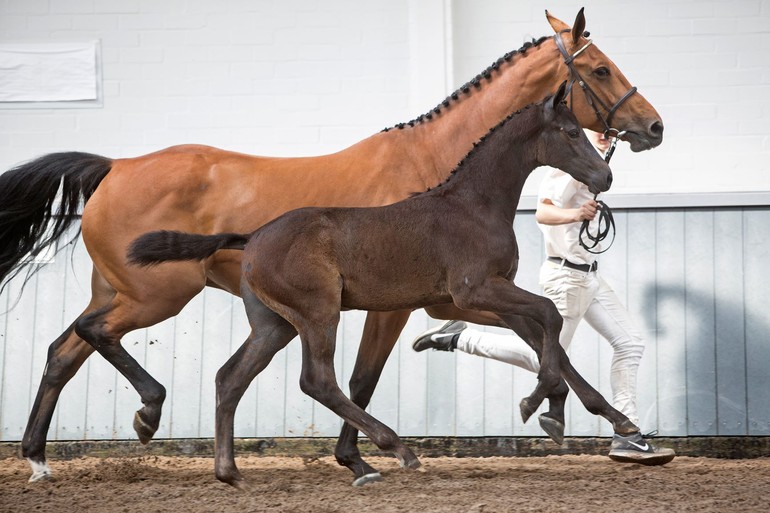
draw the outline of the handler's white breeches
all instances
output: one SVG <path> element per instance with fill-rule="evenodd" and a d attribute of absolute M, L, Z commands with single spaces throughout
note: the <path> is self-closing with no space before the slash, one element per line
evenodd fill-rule
<path fill-rule="evenodd" d="M 588 273 L 564 267 L 557 263 L 546 261 L 541 268 L 540 281 L 544 295 L 555 303 L 564 321 L 560 337 L 560 343 L 564 349 L 568 349 L 578 325 L 582 319 L 608 341 L 613 349 L 610 382 L 613 395 L 613 405 L 638 426 L 639 421 L 636 402 L 637 372 L 644 349 L 644 344 L 627 311 L 620 302 L 613 290 L 597 272 Z M 467 353 L 486 357 L 501 361 L 535 372 L 539 372 L 539 362 L 535 352 L 525 342 L 515 335 L 501 335 L 466 329 L 461 333 L 457 342 L 457 349 Z"/>

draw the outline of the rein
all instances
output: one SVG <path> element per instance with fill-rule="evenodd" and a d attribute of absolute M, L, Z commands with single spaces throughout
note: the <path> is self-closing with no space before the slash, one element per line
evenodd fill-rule
<path fill-rule="evenodd" d="M 611 127 L 612 117 L 622 104 L 630 98 L 638 90 L 634 85 L 613 105 L 609 108 L 587 83 L 580 74 L 574 64 L 574 59 L 592 45 L 592 40 L 588 39 L 586 44 L 570 55 L 567 50 L 560 33 L 555 33 L 554 38 L 557 47 L 562 55 L 571 75 L 571 79 L 567 87 L 567 91 L 570 96 L 570 105 L 574 105 L 573 98 L 573 86 L 576 81 L 583 91 L 587 102 L 605 128 L 603 135 L 607 138 L 612 137 L 612 142 L 604 157 L 605 162 L 609 164 L 619 139 L 625 133 Z M 596 234 L 589 233 L 589 220 L 584 220 L 581 226 L 578 237 L 579 244 L 588 252 L 594 254 L 599 254 L 608 250 L 614 242 L 616 229 L 613 215 L 609 206 L 601 200 L 597 200 L 598 194 L 593 197 L 598 206 L 599 216 Z M 596 249 L 599 245 L 603 241 L 609 236 L 611 231 L 612 237 L 609 244 L 604 249 Z M 607 112 L 606 118 L 599 110 L 597 103 Z M 585 242 L 586 237 L 589 242 Z"/>

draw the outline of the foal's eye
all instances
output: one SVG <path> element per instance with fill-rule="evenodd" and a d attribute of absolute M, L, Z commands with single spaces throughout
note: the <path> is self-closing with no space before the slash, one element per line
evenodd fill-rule
<path fill-rule="evenodd" d="M 597 78 L 606 78 L 610 76 L 610 70 L 606 67 L 602 66 L 594 70 L 593 73 Z"/>
<path fill-rule="evenodd" d="M 568 130 L 567 134 L 568 132 L 569 137 L 574 138 L 578 138 L 579 136 L 579 130 L 574 128 L 569 130 Z"/>

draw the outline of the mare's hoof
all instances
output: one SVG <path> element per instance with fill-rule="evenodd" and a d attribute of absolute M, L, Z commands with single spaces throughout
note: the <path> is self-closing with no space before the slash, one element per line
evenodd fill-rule
<path fill-rule="evenodd" d="M 50 470 L 46 469 L 48 470 L 35 471 L 31 476 L 28 481 L 30 483 L 38 482 L 51 481 L 56 480 Z"/>
<path fill-rule="evenodd" d="M 139 410 L 135 414 L 133 423 L 133 427 L 138 436 L 140 442 L 144 445 L 149 443 L 153 437 L 157 429 L 149 425 L 142 417 Z"/>
<path fill-rule="evenodd" d="M 378 471 L 373 473 L 369 473 L 357 478 L 353 481 L 352 486 L 356 487 L 360 487 L 370 483 L 379 482 L 383 480 L 382 476 Z"/>
<path fill-rule="evenodd" d="M 564 437 L 564 431 L 565 427 L 563 423 L 544 414 L 540 414 L 538 418 L 541 427 L 557 445 L 562 445 Z"/>

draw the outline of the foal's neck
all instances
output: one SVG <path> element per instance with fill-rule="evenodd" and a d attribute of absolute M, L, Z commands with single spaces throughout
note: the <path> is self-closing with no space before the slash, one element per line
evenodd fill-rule
<path fill-rule="evenodd" d="M 477 205 L 488 212 L 493 211 L 509 223 L 513 222 L 525 181 L 533 170 L 540 165 L 537 156 L 537 129 L 542 121 L 538 115 L 540 111 L 538 107 L 532 107 L 531 111 L 518 114 L 488 134 L 473 151 L 469 153 L 445 185 L 447 192 L 463 203 Z"/>
<path fill-rule="evenodd" d="M 423 167 L 426 188 L 432 187 L 446 179 L 459 162 L 472 148 L 474 143 L 506 117 L 524 106 L 540 101 L 557 86 L 556 77 L 561 63 L 553 39 L 549 39 L 523 53 L 514 54 L 510 61 L 502 63 L 497 70 L 491 71 L 490 79 L 481 79 L 479 87 L 471 86 L 468 93 L 458 92 L 458 100 L 450 102 L 448 107 L 442 106 L 438 114 L 432 114 L 431 119 L 416 123 L 413 127 L 395 128 L 390 131 L 403 132 L 401 142 L 407 146 L 420 148 L 421 154 L 430 156 L 433 165 Z"/>

